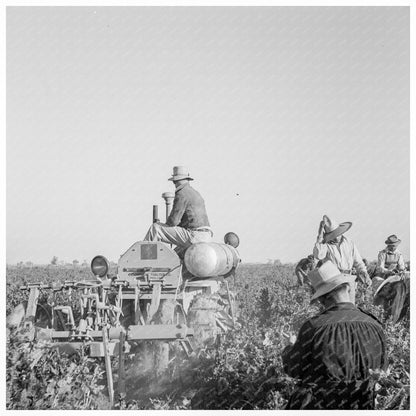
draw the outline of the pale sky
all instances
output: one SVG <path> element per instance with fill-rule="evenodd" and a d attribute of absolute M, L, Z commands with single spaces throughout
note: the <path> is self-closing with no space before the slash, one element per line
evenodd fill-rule
<path fill-rule="evenodd" d="M 85 260 L 101 253 L 114 262 L 132 243 L 143 238 L 152 220 L 152 205 L 157 204 L 164 221 L 162 192 L 175 190 L 169 179 L 174 165 L 186 165 L 195 180 L 192 184 L 204 197 L 216 241 L 221 241 L 225 232 L 234 231 L 240 236 L 240 255 L 245 262 L 275 259 L 291 263 L 311 253 L 323 213 L 338 222 L 351 221 L 354 225 L 346 235 L 355 241 L 363 257 L 375 259 L 387 236 L 394 233 L 403 240 L 399 250 L 409 259 L 410 204 L 409 107 L 409 9 L 405 7 L 156 7 L 8 7 L 7 12 L 7 187 L 6 192 L 7 262 L 30 261 L 47 264 L 54 255 L 64 261 Z"/>

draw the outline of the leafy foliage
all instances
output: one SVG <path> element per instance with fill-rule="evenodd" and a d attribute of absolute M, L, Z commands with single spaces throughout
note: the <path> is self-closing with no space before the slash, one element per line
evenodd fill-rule
<path fill-rule="evenodd" d="M 13 331 L 10 335 L 7 347 L 7 408 L 15 410 L 24 409 L 96 409 L 108 407 L 107 400 L 102 392 L 103 388 L 101 382 L 103 374 L 99 364 L 90 358 L 81 350 L 69 357 L 64 354 L 60 354 L 59 350 L 44 342 L 22 342 L 23 331 Z"/>
<path fill-rule="evenodd" d="M 139 373 L 137 363 L 145 360 L 143 350 L 127 359 L 131 378 L 127 384 L 130 389 L 125 409 L 283 409 L 295 386 L 295 381 L 284 373 L 280 355 L 283 348 L 282 332 L 297 331 L 305 320 L 319 312 L 319 306 L 310 306 L 310 294 L 307 288 L 297 288 L 294 266 L 277 263 L 264 265 L 242 265 L 239 269 L 235 280 L 230 280 L 230 286 L 236 297 L 236 328 L 221 337 L 215 346 L 201 350 L 197 356 L 187 359 L 175 349 L 175 353 L 165 374 L 156 377 L 151 368 Z M 69 358 L 46 344 L 21 341 L 13 331 L 7 346 L 7 408 L 12 409 L 96 409 L 109 408 L 105 397 L 103 363 L 88 358 L 83 349 Z M 380 307 L 373 306 L 370 297 L 360 286 L 357 293 L 358 305 L 368 310 L 382 321 L 386 333 L 389 361 L 389 369 L 385 372 L 374 372 L 373 376 L 377 382 L 377 409 L 409 409 L 410 357 L 410 335 L 408 318 L 393 325 L 390 320 L 386 320 Z M 7 268 L 7 312 L 28 296 L 18 290 L 19 285 L 31 281 L 44 281 L 82 280 L 88 276 L 89 270 L 83 267 L 69 268 L 35 266 L 31 268 Z M 66 301 L 74 307 L 76 299 L 66 297 Z"/>

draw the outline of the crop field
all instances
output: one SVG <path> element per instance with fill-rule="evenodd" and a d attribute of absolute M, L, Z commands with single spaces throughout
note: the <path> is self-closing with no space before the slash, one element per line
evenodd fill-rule
<path fill-rule="evenodd" d="M 152 348 L 151 342 L 143 343 L 132 347 L 127 356 L 127 395 L 124 408 L 131 409 L 283 409 L 297 381 L 284 374 L 280 355 L 284 346 L 282 332 L 292 331 L 297 332 L 304 321 L 319 312 L 319 306 L 310 306 L 310 295 L 306 290 L 296 288 L 293 265 L 271 264 L 242 264 L 237 271 L 236 277 L 229 280 L 230 287 L 235 296 L 236 312 L 236 324 L 234 329 L 220 336 L 214 347 L 203 349 L 195 356 L 187 358 L 172 344 L 172 358 L 165 372 L 157 374 L 150 366 L 147 359 Z M 109 409 L 104 359 L 91 359 L 82 348 L 75 354 L 68 356 L 53 349 L 45 342 L 23 342 L 17 330 L 12 330 L 7 340 L 7 409 Z M 373 306 L 359 287 L 357 305 L 368 310 L 382 320 L 388 343 L 389 369 L 385 372 L 375 374 L 377 397 L 377 409 L 409 409 L 410 359 L 410 332 L 408 318 L 394 325 L 389 320 L 385 320 L 381 308 Z M 7 267 L 7 315 L 18 304 L 27 299 L 27 294 L 19 290 L 20 285 L 33 281 L 52 282 L 62 282 L 66 280 L 83 280 L 91 276 L 89 269 L 80 267 L 34 266 L 35 267 Z M 76 310 L 77 299 L 75 295 L 61 299 Z M 116 387 L 118 362 L 116 356 L 112 362 Z M 47 300 L 46 292 L 40 298 Z"/>

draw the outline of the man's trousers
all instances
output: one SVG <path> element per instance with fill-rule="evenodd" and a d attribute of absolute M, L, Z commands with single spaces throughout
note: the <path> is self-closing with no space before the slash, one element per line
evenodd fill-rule
<path fill-rule="evenodd" d="M 175 250 L 180 257 L 182 257 L 187 248 L 191 245 L 198 242 L 208 242 L 212 241 L 212 232 L 208 230 L 206 231 L 189 230 L 178 226 L 169 226 L 159 223 L 153 223 L 143 240 L 146 241 L 161 241 L 167 243 L 173 244 L 177 246 Z"/>

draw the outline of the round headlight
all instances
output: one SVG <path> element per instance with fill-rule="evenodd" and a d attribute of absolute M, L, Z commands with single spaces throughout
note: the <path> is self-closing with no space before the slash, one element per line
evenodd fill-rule
<path fill-rule="evenodd" d="M 231 247 L 237 248 L 239 245 L 239 237 L 233 232 L 228 232 L 224 237 L 224 242 L 228 245 L 233 246 Z"/>
<path fill-rule="evenodd" d="M 102 277 L 106 276 L 109 270 L 109 263 L 107 259 L 103 256 L 95 256 L 91 262 L 91 270 L 93 274 L 97 276 Z"/>

